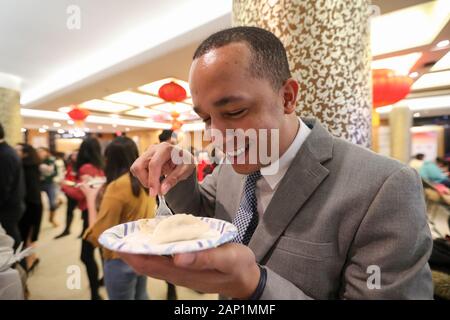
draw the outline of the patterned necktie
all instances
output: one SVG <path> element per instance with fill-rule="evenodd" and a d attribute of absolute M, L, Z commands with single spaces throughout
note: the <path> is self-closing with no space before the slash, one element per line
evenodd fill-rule
<path fill-rule="evenodd" d="M 255 192 L 257 179 L 261 178 L 261 174 L 259 170 L 248 175 L 245 182 L 244 189 L 244 193 L 241 200 L 239 208 L 235 217 L 233 220 L 233 224 L 237 227 L 238 233 L 233 242 L 240 243 L 246 245 L 249 243 L 252 236 L 258 224 L 259 217 L 257 210 L 257 201 Z"/>

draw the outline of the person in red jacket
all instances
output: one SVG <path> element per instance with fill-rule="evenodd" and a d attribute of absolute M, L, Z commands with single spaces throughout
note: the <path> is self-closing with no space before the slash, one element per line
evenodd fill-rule
<path fill-rule="evenodd" d="M 74 168 L 76 172 L 76 183 L 84 182 L 93 178 L 100 177 L 104 177 L 104 162 L 101 153 L 101 148 L 98 140 L 93 137 L 84 138 L 79 150 Z M 94 257 L 94 253 L 95 247 L 89 242 L 83 239 L 82 238 L 81 255 L 81 261 L 85 264 L 90 286 L 92 300 L 97 300 L 102 299 L 98 292 L 100 282 L 98 276 L 98 267 Z M 83 225 L 82 235 L 86 231 L 89 225 L 89 218 L 85 196 L 79 187 L 73 187 L 71 188 L 65 188 L 66 194 L 77 201 L 79 209 L 82 211 Z"/>

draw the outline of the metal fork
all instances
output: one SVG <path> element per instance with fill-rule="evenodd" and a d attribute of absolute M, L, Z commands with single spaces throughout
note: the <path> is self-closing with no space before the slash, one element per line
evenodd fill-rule
<path fill-rule="evenodd" d="M 167 217 L 173 215 L 172 211 L 171 210 L 167 205 L 165 201 L 164 196 L 158 195 L 159 204 L 156 213 L 156 217 Z"/>

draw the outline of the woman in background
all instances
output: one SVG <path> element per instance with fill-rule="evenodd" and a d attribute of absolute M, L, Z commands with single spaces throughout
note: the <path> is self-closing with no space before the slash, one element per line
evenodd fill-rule
<path fill-rule="evenodd" d="M 42 207 L 40 183 L 40 175 L 41 175 L 39 167 L 40 163 L 40 159 L 35 149 L 30 144 L 20 143 L 16 146 L 16 151 L 21 159 L 24 172 L 26 190 L 25 199 L 26 210 L 19 223 L 19 229 L 26 248 L 34 245 L 38 238 L 42 216 Z M 35 254 L 32 254 L 26 258 L 26 269 L 29 273 L 36 267 L 39 261 Z"/>
<path fill-rule="evenodd" d="M 89 137 L 84 139 L 79 149 L 74 169 L 76 172 L 76 182 L 82 182 L 97 177 L 104 177 L 103 166 L 104 168 L 103 161 L 101 154 L 101 148 L 97 138 Z M 94 252 L 95 248 L 91 243 L 83 239 L 82 238 L 81 255 L 81 261 L 85 264 L 91 291 L 91 300 L 98 300 L 102 299 L 98 292 L 100 284 L 97 264 L 95 260 Z M 83 224 L 83 230 L 82 235 L 86 231 L 89 225 L 89 217 L 86 200 L 83 192 L 77 187 L 65 188 L 66 195 L 78 201 L 78 206 L 82 212 Z"/>
<path fill-rule="evenodd" d="M 70 228 L 72 223 L 73 217 L 73 212 L 77 205 L 77 200 L 73 198 L 69 195 L 71 191 L 67 192 L 66 191 L 69 187 L 68 183 L 76 183 L 77 179 L 77 175 L 74 167 L 76 162 L 78 151 L 73 151 L 69 156 L 67 160 L 66 167 L 66 171 L 65 176 L 62 182 L 62 190 L 65 194 L 67 199 L 66 220 L 65 230 L 59 235 L 54 238 L 57 239 L 64 237 L 70 234 Z"/>
<path fill-rule="evenodd" d="M 129 170 L 134 161 L 138 158 L 138 150 L 132 139 L 125 137 L 118 137 L 109 144 L 105 151 L 106 164 L 105 171 L 107 179 L 106 186 L 98 210 L 96 204 L 99 188 L 92 188 L 84 185 L 82 189 L 86 195 L 91 225 L 85 235 L 86 239 L 96 246 L 99 246 L 98 239 L 101 233 L 107 229 L 119 224 L 135 220 L 154 217 L 156 204 L 155 199 L 149 196 Z M 146 288 L 146 276 L 136 274 L 129 265 L 122 261 L 116 253 L 106 249 L 102 249 L 102 254 L 104 261 L 104 279 L 109 298 L 113 300 L 144 300 L 148 299 Z"/>
<path fill-rule="evenodd" d="M 58 174 L 56 165 L 54 157 L 50 153 L 49 149 L 40 146 L 37 150 L 41 163 L 39 167 L 41 174 L 41 190 L 45 192 L 48 198 L 50 210 L 49 217 L 49 222 L 54 226 L 52 227 L 57 227 L 58 225 L 55 220 L 55 213 L 58 207 L 57 203 L 56 194 L 56 187 L 53 180 Z"/>

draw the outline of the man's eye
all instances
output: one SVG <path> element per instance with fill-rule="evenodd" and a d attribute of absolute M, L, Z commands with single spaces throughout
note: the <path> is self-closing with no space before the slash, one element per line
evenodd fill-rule
<path fill-rule="evenodd" d="M 242 114 L 246 109 L 240 109 L 242 110 L 238 110 L 233 112 L 228 112 L 227 115 L 231 117 L 234 117 Z"/>

